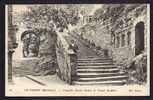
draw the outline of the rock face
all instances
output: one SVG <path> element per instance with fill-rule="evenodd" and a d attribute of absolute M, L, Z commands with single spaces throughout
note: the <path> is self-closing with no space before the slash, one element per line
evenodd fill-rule
<path fill-rule="evenodd" d="M 39 54 L 40 59 L 38 65 L 39 66 L 36 70 L 37 74 L 39 72 L 45 74 L 43 75 L 52 74 L 56 73 L 56 69 L 57 65 L 56 60 L 56 47 L 55 49 L 56 41 L 56 33 L 52 31 L 45 31 L 45 34 L 43 34 L 45 38 L 41 40 Z"/>

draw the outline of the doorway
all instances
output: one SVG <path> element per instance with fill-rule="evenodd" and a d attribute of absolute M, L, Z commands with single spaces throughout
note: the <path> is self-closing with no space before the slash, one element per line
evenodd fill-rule
<path fill-rule="evenodd" d="M 144 22 L 140 22 L 136 24 L 135 29 L 135 55 L 139 55 L 144 49 Z"/>

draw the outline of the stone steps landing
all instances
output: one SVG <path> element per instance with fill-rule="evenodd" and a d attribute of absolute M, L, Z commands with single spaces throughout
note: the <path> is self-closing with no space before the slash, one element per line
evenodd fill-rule
<path fill-rule="evenodd" d="M 125 72 L 121 72 L 118 67 L 113 64 L 114 63 L 112 59 L 108 58 L 100 58 L 96 56 L 94 58 L 94 56 L 92 57 L 82 58 L 77 60 L 76 78 L 73 82 L 73 84 L 78 85 L 124 85 L 128 77 Z"/>

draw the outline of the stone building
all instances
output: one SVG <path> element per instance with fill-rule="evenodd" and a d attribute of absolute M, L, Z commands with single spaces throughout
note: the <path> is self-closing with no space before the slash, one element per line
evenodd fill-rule
<path fill-rule="evenodd" d="M 107 49 L 108 51 L 109 56 L 113 58 L 117 63 L 123 63 L 130 59 L 131 59 L 137 55 L 138 55 L 143 51 L 147 50 L 147 42 L 149 38 L 148 36 L 149 32 L 149 20 L 148 22 L 149 16 L 148 9 L 146 4 L 136 6 L 134 5 L 130 5 L 130 4 L 124 6 L 124 9 L 123 13 L 119 14 L 119 16 L 115 21 L 114 23 L 113 18 L 116 18 L 114 17 L 107 17 L 104 19 L 96 20 L 92 20 L 95 18 L 90 16 L 90 17 L 87 22 L 89 23 L 84 26 L 83 26 L 81 31 L 83 38 L 88 40 L 94 42 L 96 46 L 100 46 L 103 49 Z M 89 21 L 89 19 L 91 20 L 93 21 Z"/>
<path fill-rule="evenodd" d="M 116 24 L 112 25 L 111 30 L 111 37 L 112 43 L 111 41 L 112 51 L 112 55 L 114 59 L 118 62 L 123 62 L 136 56 L 143 52 L 141 51 L 147 50 L 147 42 L 149 38 L 148 35 L 149 35 L 148 30 L 149 32 L 149 24 L 148 19 L 149 19 L 147 10 L 147 6 L 145 5 L 141 5 L 137 7 L 130 11 L 126 14 L 122 15 L 118 20 L 117 18 Z"/>

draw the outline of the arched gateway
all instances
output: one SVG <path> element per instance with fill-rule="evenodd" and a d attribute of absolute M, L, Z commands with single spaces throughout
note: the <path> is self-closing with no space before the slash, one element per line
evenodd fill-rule
<path fill-rule="evenodd" d="M 138 22 L 135 27 L 135 54 L 138 55 L 144 50 L 144 22 L 140 21 L 142 22 Z"/>
<path fill-rule="evenodd" d="M 24 31 L 21 36 L 21 40 L 23 43 L 23 48 L 22 49 L 23 53 L 23 57 L 37 57 L 39 53 L 40 38 L 39 35 L 37 35 L 34 31 L 30 30 L 26 30 L 28 31 Z"/>

